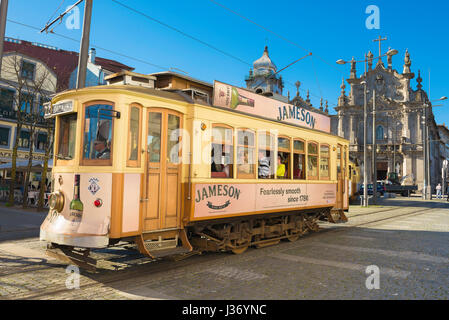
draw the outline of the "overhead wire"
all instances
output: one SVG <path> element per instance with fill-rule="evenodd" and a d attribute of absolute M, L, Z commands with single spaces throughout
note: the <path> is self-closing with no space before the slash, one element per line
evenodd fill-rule
<path fill-rule="evenodd" d="M 138 10 L 128 6 L 116 0 L 110 0 L 129 10 L 141 15 L 150 20 L 158 23 L 189 38 L 194 40 L 229 57 L 242 63 L 251 66 L 253 65 L 233 55 L 210 44 L 191 35 L 150 16 Z M 165 67 L 146 61 L 121 53 L 105 48 L 92 44 L 92 46 L 98 49 L 123 57 L 164 70 L 169 70 L 170 68 Z M 40 29 L 36 27 L 32 26 L 16 21 L 8 19 L 9 22 L 24 26 L 30 28 L 40 31 Z M 55 35 L 75 42 L 80 43 L 80 41 L 76 39 L 60 34 L 56 33 L 54 31 L 50 32 Z M 319 98 L 323 98 L 317 96 L 309 91 L 308 91 L 310 95 Z M 283 80 L 287 83 L 293 86 L 296 86 L 289 81 Z M 299 90 L 306 91 L 300 87 Z"/>
<path fill-rule="evenodd" d="M 92 44 L 91 46 L 96 48 L 97 49 L 105 51 L 113 54 L 119 56 L 132 60 L 163 70 L 168 70 L 169 68 L 152 63 L 144 60 L 127 55 L 122 53 L 98 46 L 93 43 Z M 7 21 L 15 24 L 39 31 L 40 31 L 40 28 L 36 27 L 20 22 L 9 19 L 7 19 Z M 53 31 L 51 34 L 69 40 L 79 43 L 80 43 L 80 41 L 76 39 L 60 34 L 57 33 Z"/>
<path fill-rule="evenodd" d="M 295 42 L 290 40 L 266 27 L 262 25 L 261 25 L 245 16 L 227 7 L 215 0 L 208 0 L 211 2 L 234 14 L 251 23 L 257 26 L 274 35 L 284 41 L 294 46 L 307 52 L 311 52 L 311 51 Z M 328 65 L 336 70 L 341 73 L 342 71 L 326 60 L 315 53 L 313 53 L 313 55 L 321 60 Z"/>
<path fill-rule="evenodd" d="M 46 25 L 48 25 L 48 24 L 54 17 L 65 1 L 66 0 L 62 0 L 57 8 L 48 20 L 47 19 Z"/>
<path fill-rule="evenodd" d="M 157 19 L 145 13 L 140 10 L 133 8 L 117 0 L 110 0 L 113 2 L 125 8 L 150 20 L 168 28 L 185 36 L 206 46 L 231 58 L 249 66 L 252 66 L 252 64 L 236 56 L 214 46 L 183 31 L 179 30 L 179 29 Z M 310 53 L 310 51 L 291 41 L 260 25 L 256 24 L 260 27 L 272 33 L 286 41 L 287 41 L 296 46 Z M 294 86 L 291 82 L 284 80 L 287 83 Z M 250 21 L 253 23 L 251 20 L 245 17 L 245 19 Z M 312 96 L 317 97 L 316 95 L 312 94 Z M 337 69 L 336 70 L 341 72 L 341 70 Z M 317 98 L 322 98 L 321 96 Z"/>
<path fill-rule="evenodd" d="M 272 34 L 282 40 L 298 48 L 307 52 L 311 52 L 311 51 L 295 42 L 283 36 L 264 26 L 258 23 L 238 12 L 229 8 L 215 0 L 209 0 L 209 1 L 222 8 L 232 13 L 264 30 Z M 340 69 L 335 67 L 334 65 L 325 60 L 325 59 L 314 53 L 313 52 L 312 63 L 312 67 L 314 71 L 315 79 L 317 83 L 318 89 L 320 91 L 321 97 L 323 96 L 316 69 L 313 58 L 315 57 L 319 59 L 339 72 L 342 73 Z M 332 103 L 332 105 L 337 106 L 336 104 Z M 287 80 L 286 82 L 290 84 Z M 316 97 L 313 93 L 312 95 Z"/>
<path fill-rule="evenodd" d="M 174 27 L 163 22 L 141 11 L 124 4 L 119 1 L 115 0 L 110 0 L 121 6 L 150 20 L 166 27 L 185 36 L 210 48 L 225 55 L 242 63 L 248 65 L 252 65 L 248 62 L 243 60 L 236 56 L 218 48 L 215 46 L 208 43 Z"/>

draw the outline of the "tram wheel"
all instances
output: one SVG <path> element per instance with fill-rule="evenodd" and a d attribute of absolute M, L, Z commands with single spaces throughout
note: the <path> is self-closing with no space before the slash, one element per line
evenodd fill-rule
<path fill-rule="evenodd" d="M 248 245 L 246 246 L 245 246 L 237 248 L 231 249 L 231 252 L 237 255 L 240 254 L 244 253 L 248 248 L 250 246 Z"/>
<path fill-rule="evenodd" d="M 286 239 L 290 242 L 294 242 L 298 240 L 300 236 L 299 234 L 293 234 L 286 237 Z"/>

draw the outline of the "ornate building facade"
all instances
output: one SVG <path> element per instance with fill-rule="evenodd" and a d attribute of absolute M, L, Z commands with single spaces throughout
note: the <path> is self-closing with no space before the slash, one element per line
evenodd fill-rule
<path fill-rule="evenodd" d="M 377 180 L 384 180 L 389 172 L 397 172 L 399 176 L 403 178 L 407 184 L 418 184 L 418 190 L 422 190 L 424 173 L 423 140 L 424 119 L 423 114 L 425 103 L 429 103 L 428 114 L 428 122 L 430 141 L 430 173 L 432 190 L 441 180 L 442 158 L 440 154 L 440 142 L 438 129 L 436 125 L 428 95 L 423 89 L 421 75 L 418 71 L 416 90 L 412 82 L 416 75 L 411 71 L 411 62 L 410 55 L 407 49 L 405 55 L 402 74 L 392 68 L 392 55 L 387 55 L 387 66 L 379 59 L 373 68 L 373 53 L 368 53 L 367 72 L 357 76 L 356 63 L 352 59 L 350 74 L 346 81 L 349 85 L 349 93 L 347 94 L 345 80 L 341 85 L 341 94 L 338 100 L 337 115 L 333 115 L 332 128 L 333 133 L 350 140 L 350 155 L 363 169 L 364 141 L 364 85 L 366 81 L 367 91 L 367 136 L 368 154 L 367 159 L 368 173 L 367 182 L 372 183 L 372 153 L 373 139 L 377 140 L 376 156 Z M 373 116 L 372 112 L 374 101 L 376 109 L 375 133 L 373 138 Z"/>

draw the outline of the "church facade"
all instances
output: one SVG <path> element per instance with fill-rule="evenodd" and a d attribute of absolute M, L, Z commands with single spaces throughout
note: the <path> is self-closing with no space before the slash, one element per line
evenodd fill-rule
<path fill-rule="evenodd" d="M 423 143 L 424 117 L 425 104 L 429 104 L 427 122 L 429 134 L 430 155 L 430 178 L 431 190 L 435 190 L 435 186 L 441 182 L 441 170 L 445 156 L 441 152 L 439 130 L 436 124 L 427 92 L 423 90 L 422 79 L 419 71 L 416 80 L 416 89 L 413 82 L 415 75 L 411 70 L 411 61 L 410 54 L 406 50 L 402 73 L 392 68 L 392 55 L 387 55 L 387 67 L 380 57 L 374 67 L 373 53 L 369 52 L 367 59 L 367 72 L 357 76 L 356 63 L 352 60 L 349 78 L 341 84 L 341 92 L 336 109 L 337 115 L 332 115 L 332 132 L 350 140 L 350 155 L 362 168 L 361 172 L 363 176 L 364 156 L 364 90 L 365 82 L 367 89 L 367 137 L 368 153 L 367 157 L 368 175 L 367 179 L 368 183 L 372 183 L 374 169 L 372 165 L 373 143 L 374 138 L 377 146 L 375 151 L 377 174 L 377 180 L 384 180 L 389 172 L 397 172 L 400 178 L 404 178 L 406 184 L 418 184 L 418 190 L 422 191 L 424 176 L 424 158 Z M 373 135 L 373 103 L 375 103 L 376 116 Z M 346 82 L 349 86 L 349 92 L 346 94 Z"/>

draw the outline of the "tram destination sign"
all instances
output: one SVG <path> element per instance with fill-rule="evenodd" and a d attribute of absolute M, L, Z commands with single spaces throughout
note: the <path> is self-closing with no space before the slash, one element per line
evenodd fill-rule
<path fill-rule="evenodd" d="M 50 118 L 59 115 L 73 112 L 74 110 L 74 104 L 73 100 L 69 100 L 67 101 L 63 101 L 55 104 L 51 104 L 51 102 L 48 103 L 44 105 L 44 118 Z"/>
<path fill-rule="evenodd" d="M 267 97 L 262 96 L 248 90 L 232 86 L 218 81 L 214 81 L 214 96 L 213 105 L 219 107 L 227 108 L 244 113 L 265 118 L 276 121 L 300 126 L 325 132 L 330 133 L 330 117 L 316 112 L 311 111 L 301 107 L 292 105 Z"/>

